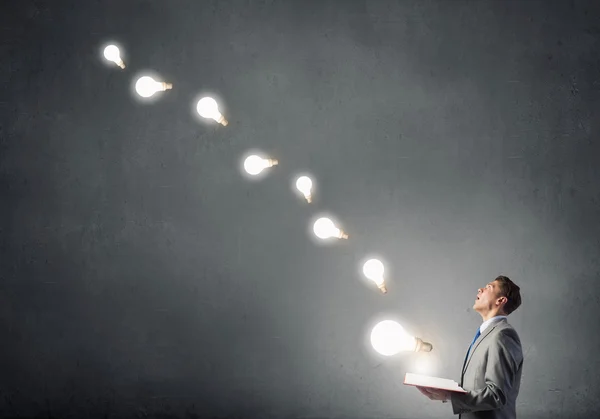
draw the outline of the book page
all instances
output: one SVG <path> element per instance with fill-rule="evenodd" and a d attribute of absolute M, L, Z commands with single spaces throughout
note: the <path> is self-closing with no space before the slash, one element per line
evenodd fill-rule
<path fill-rule="evenodd" d="M 453 381 L 453 380 L 430 376 L 423 375 L 411 373 L 405 373 L 404 385 L 409 385 L 439 389 L 440 389 L 465 393 L 467 391 L 460 387 L 457 382 Z"/>

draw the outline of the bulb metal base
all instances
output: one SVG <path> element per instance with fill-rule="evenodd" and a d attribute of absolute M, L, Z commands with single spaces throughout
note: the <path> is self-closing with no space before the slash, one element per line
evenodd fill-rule
<path fill-rule="evenodd" d="M 215 119 L 220 125 L 227 126 L 228 124 L 228 122 L 226 118 L 221 114 Z"/>
<path fill-rule="evenodd" d="M 415 338 L 416 344 L 415 348 L 415 352 L 431 352 L 433 348 L 432 344 L 427 342 L 425 342 L 421 339 L 419 338 Z"/>

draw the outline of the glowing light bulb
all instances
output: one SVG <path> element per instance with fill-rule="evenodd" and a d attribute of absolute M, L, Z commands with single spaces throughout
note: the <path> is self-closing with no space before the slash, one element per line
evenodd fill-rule
<path fill-rule="evenodd" d="M 296 187 L 304 196 L 308 203 L 312 203 L 312 196 L 311 192 L 312 188 L 312 181 L 309 177 L 305 176 L 302 176 L 297 179 L 296 183 Z"/>
<path fill-rule="evenodd" d="M 204 118 L 211 119 L 216 121 L 224 126 L 228 126 L 228 122 L 219 111 L 217 103 L 213 98 L 209 97 L 205 97 L 200 99 L 197 105 L 197 110 L 198 114 Z"/>
<path fill-rule="evenodd" d="M 386 320 L 379 323 L 372 329 L 371 336 L 371 344 L 376 351 L 382 355 L 387 356 L 392 356 L 402 351 L 417 352 L 430 352 L 432 349 L 432 345 L 408 334 L 399 323 L 391 320 Z"/>
<path fill-rule="evenodd" d="M 366 277 L 374 282 L 378 287 L 383 294 L 387 293 L 387 289 L 385 284 L 384 275 L 384 266 L 382 262 L 377 259 L 371 259 L 364 263 L 363 268 L 363 272 Z"/>
<path fill-rule="evenodd" d="M 256 155 L 251 155 L 246 158 L 244 162 L 244 168 L 247 173 L 253 176 L 260 174 L 264 169 L 277 165 L 278 165 L 278 160 L 272 159 L 266 159 Z"/>
<path fill-rule="evenodd" d="M 108 45 L 104 50 L 104 56 L 106 60 L 113 62 L 122 69 L 124 69 L 125 65 L 120 57 L 120 52 L 118 47 L 114 45 Z"/>
<path fill-rule="evenodd" d="M 146 98 L 153 96 L 156 92 L 172 89 L 172 83 L 159 82 L 148 76 L 143 76 L 138 79 L 135 86 L 135 89 L 139 96 Z"/>
<path fill-rule="evenodd" d="M 348 235 L 340 229 L 336 227 L 334 223 L 328 218 L 322 217 L 315 221 L 313 228 L 314 233 L 318 238 L 323 239 L 333 238 L 346 239 L 348 238 Z"/>

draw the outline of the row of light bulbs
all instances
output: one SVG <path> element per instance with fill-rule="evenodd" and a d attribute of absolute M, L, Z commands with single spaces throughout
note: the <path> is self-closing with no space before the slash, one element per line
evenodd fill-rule
<path fill-rule="evenodd" d="M 153 96 L 157 93 L 172 89 L 173 87 L 172 83 L 158 81 L 149 76 L 142 76 L 135 82 L 135 90 L 138 95 L 143 98 L 149 98 Z M 228 126 L 228 122 L 220 112 L 216 101 L 210 97 L 203 97 L 198 102 L 196 108 L 198 114 L 204 118 L 212 119 L 224 126 Z M 125 64 L 121 57 L 119 48 L 115 45 L 109 45 L 104 48 L 103 54 L 105 59 L 115 64 L 122 69 L 125 69 Z"/>
<path fill-rule="evenodd" d="M 372 330 L 370 338 L 373 348 L 379 353 L 386 356 L 394 355 L 402 351 L 418 351 L 429 352 L 433 348 L 430 344 L 408 334 L 399 323 L 391 320 L 385 320 L 378 323 Z M 316 220 L 313 225 L 313 231 L 316 237 L 322 240 L 332 239 L 348 239 L 348 234 L 338 227 L 330 218 L 322 217 Z M 135 91 L 141 98 L 149 98 L 160 92 L 172 89 L 172 83 L 158 81 L 149 76 L 142 76 L 135 82 Z M 363 273 L 365 277 L 375 283 L 383 295 L 388 292 L 384 276 L 385 268 L 381 261 L 373 258 L 366 261 L 363 266 Z M 228 121 L 220 112 L 217 102 L 212 97 L 203 97 L 197 102 L 196 111 L 201 117 L 214 120 L 224 126 L 228 126 Z M 250 154 L 244 161 L 243 166 L 245 171 L 252 176 L 257 176 L 266 170 L 279 164 L 278 160 Z M 297 178 L 295 186 L 309 204 L 313 201 L 313 182 L 310 177 L 304 175 Z M 103 54 L 105 59 L 124 70 L 126 66 L 116 45 L 109 45 L 104 48 Z"/>

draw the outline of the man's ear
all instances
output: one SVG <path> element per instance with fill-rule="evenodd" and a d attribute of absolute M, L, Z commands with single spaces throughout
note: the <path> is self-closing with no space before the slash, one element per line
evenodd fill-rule
<path fill-rule="evenodd" d="M 506 304 L 507 300 L 508 301 L 506 297 L 504 296 L 497 298 L 497 303 L 498 305 L 502 305 Z"/>

